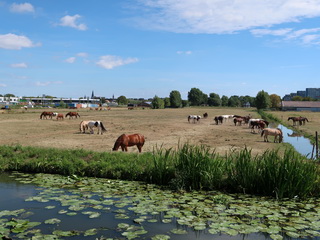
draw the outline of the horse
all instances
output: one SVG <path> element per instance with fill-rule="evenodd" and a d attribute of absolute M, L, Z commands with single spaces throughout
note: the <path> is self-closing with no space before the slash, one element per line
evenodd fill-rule
<path fill-rule="evenodd" d="M 230 119 L 234 117 L 234 115 L 221 115 L 223 118 L 226 123 L 229 119 Z"/>
<path fill-rule="evenodd" d="M 239 127 L 240 126 L 242 125 L 242 121 L 243 121 L 245 120 L 241 117 L 236 117 L 238 118 L 234 118 L 234 120 L 233 120 L 236 127 L 237 123 Z"/>
<path fill-rule="evenodd" d="M 122 134 L 122 135 L 118 137 L 118 138 L 115 142 L 114 146 L 112 150 L 115 151 L 117 151 L 121 146 L 122 151 L 128 151 L 126 147 L 130 147 L 136 145 L 139 151 L 140 154 L 145 141 L 145 137 L 143 135 L 139 134 L 134 134 L 130 135 Z"/>
<path fill-rule="evenodd" d="M 258 132 L 259 132 L 267 126 L 268 126 L 269 123 L 266 121 L 261 120 L 259 121 L 253 121 L 250 123 L 251 127 L 251 133 L 255 133 L 255 132 L 254 128 L 258 128 Z"/>
<path fill-rule="evenodd" d="M 203 118 L 207 118 L 208 117 L 208 113 L 207 112 L 203 114 Z"/>
<path fill-rule="evenodd" d="M 57 116 L 56 119 L 59 120 L 59 119 L 63 120 L 64 119 L 64 115 L 61 113 L 57 113 L 56 116 Z"/>
<path fill-rule="evenodd" d="M 94 134 L 94 132 L 93 128 L 96 127 L 98 128 L 97 134 L 101 133 L 100 134 L 102 135 L 104 131 L 105 132 L 108 130 L 106 129 L 101 121 L 95 121 L 92 120 L 88 121 L 81 121 L 80 126 L 80 131 L 81 133 L 85 133 L 85 130 L 89 130 L 90 128 L 90 133 L 93 134 Z"/>
<path fill-rule="evenodd" d="M 214 120 L 217 126 L 220 122 L 222 125 L 223 121 L 223 118 L 224 120 L 223 116 L 216 116 L 214 119 Z"/>
<path fill-rule="evenodd" d="M 304 126 L 306 121 L 309 122 L 307 118 L 305 117 L 301 117 L 300 115 L 299 120 L 300 127 L 303 123 Z"/>
<path fill-rule="evenodd" d="M 45 111 L 41 113 L 40 118 L 41 119 L 45 118 L 46 119 L 47 119 L 47 115 L 50 119 L 52 119 L 53 113 L 54 112 L 47 112 Z"/>
<path fill-rule="evenodd" d="M 80 115 L 76 112 L 68 112 L 65 116 L 67 119 L 68 115 L 70 120 L 71 118 L 76 117 L 76 118 L 79 117 L 80 119 Z"/>
<path fill-rule="evenodd" d="M 201 116 L 197 115 L 190 115 L 189 114 L 188 119 L 189 124 L 191 119 L 193 120 L 193 123 L 196 123 L 196 121 L 199 122 L 201 118 Z"/>
<path fill-rule="evenodd" d="M 261 133 L 261 138 L 264 134 L 264 142 L 269 142 L 268 139 L 268 135 L 273 136 L 274 136 L 274 142 L 277 142 L 277 138 L 279 143 L 281 143 L 283 139 L 283 134 L 281 129 L 277 128 L 267 128 L 263 129 Z"/>
<path fill-rule="evenodd" d="M 299 117 L 290 117 L 289 116 L 288 121 L 291 120 L 293 121 L 293 126 L 296 126 L 296 122 L 300 122 L 299 123 L 301 126 L 300 119 Z"/>

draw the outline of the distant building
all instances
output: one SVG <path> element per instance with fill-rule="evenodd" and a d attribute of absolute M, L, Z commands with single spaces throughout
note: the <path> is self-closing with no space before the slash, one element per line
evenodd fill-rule
<path fill-rule="evenodd" d="M 304 91 L 298 91 L 295 93 L 286 94 L 282 99 L 282 100 L 287 101 L 291 101 L 294 96 L 307 97 L 309 97 L 315 99 L 320 99 L 320 88 L 306 88 L 306 90 Z"/>
<path fill-rule="evenodd" d="M 320 101 L 282 101 L 281 104 L 281 109 L 284 111 L 307 111 L 320 112 Z"/>

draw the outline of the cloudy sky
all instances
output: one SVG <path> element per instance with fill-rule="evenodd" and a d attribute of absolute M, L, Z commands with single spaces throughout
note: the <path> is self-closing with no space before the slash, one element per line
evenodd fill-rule
<path fill-rule="evenodd" d="M 155 96 L 168 97 L 172 90 L 178 90 L 185 100 L 190 89 L 195 87 L 207 94 L 214 92 L 222 96 L 255 96 L 261 90 L 281 96 L 311 87 L 320 88 L 320 69 L 319 65 L 320 47 L 320 0 L 129 0 L 67 0 L 34 0 L 18 1 L 0 0 L 0 94 L 12 93 L 18 96 L 36 96 L 49 95 L 59 97 L 77 97 L 90 96 L 92 91 L 98 96 L 110 97 L 123 95 L 129 98 L 141 97 L 150 98 Z"/>

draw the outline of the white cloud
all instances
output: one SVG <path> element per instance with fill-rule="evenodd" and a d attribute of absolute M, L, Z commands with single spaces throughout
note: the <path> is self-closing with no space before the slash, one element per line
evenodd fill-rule
<path fill-rule="evenodd" d="M 84 52 L 81 52 L 76 55 L 79 57 L 87 57 L 88 55 L 88 54 Z"/>
<path fill-rule="evenodd" d="M 76 59 L 75 57 L 71 57 L 67 59 L 66 58 L 65 62 L 69 63 L 73 63 L 77 60 Z"/>
<path fill-rule="evenodd" d="M 182 55 L 191 55 L 192 53 L 192 51 L 177 51 L 177 54 Z"/>
<path fill-rule="evenodd" d="M 283 37 L 284 40 L 296 40 L 301 42 L 304 44 L 317 44 L 317 46 L 320 42 L 320 28 L 303 29 L 297 30 L 287 28 L 285 29 L 272 30 L 270 29 L 257 29 L 251 30 L 251 33 L 256 36 L 262 36 L 269 35 L 274 36 Z"/>
<path fill-rule="evenodd" d="M 77 14 L 73 16 L 67 15 L 65 16 L 60 19 L 60 26 L 71 27 L 80 30 L 84 31 L 87 30 L 87 26 L 84 24 L 80 24 L 76 23 L 79 18 L 81 18 L 81 16 Z"/>
<path fill-rule="evenodd" d="M 167 31 L 185 33 L 205 33 L 209 34 L 218 33 L 229 33 L 262 27 L 269 27 L 273 25 L 291 22 L 297 22 L 304 18 L 320 17 L 320 1 L 316 0 L 269 0 L 265 1 L 257 0 L 209 0 L 139 0 L 146 9 L 141 16 L 135 19 L 138 24 L 147 28 L 164 30 Z"/>
<path fill-rule="evenodd" d="M 61 84 L 64 82 L 60 81 L 52 81 L 42 82 L 38 81 L 34 84 L 37 86 L 46 86 L 54 84 Z"/>
<path fill-rule="evenodd" d="M 8 85 L 1 83 L 0 82 L 0 87 L 6 87 Z"/>
<path fill-rule="evenodd" d="M 113 68 L 128 64 L 137 62 L 140 61 L 136 58 L 128 58 L 124 59 L 120 57 L 116 56 L 108 55 L 104 55 L 106 56 L 101 56 L 99 61 L 95 63 L 99 66 L 106 69 L 113 69 Z"/>
<path fill-rule="evenodd" d="M 19 50 L 24 47 L 34 47 L 40 44 L 35 44 L 28 38 L 24 36 L 21 36 L 9 33 L 10 34 L 0 35 L 0 48 L 15 50 Z"/>
<path fill-rule="evenodd" d="M 16 63 L 9 65 L 13 68 L 27 68 L 28 67 L 26 63 Z"/>
<path fill-rule="evenodd" d="M 11 12 L 22 13 L 28 12 L 31 13 L 35 12 L 35 10 L 32 4 L 28 3 L 16 4 L 18 3 L 14 3 L 10 6 L 10 10 Z"/>

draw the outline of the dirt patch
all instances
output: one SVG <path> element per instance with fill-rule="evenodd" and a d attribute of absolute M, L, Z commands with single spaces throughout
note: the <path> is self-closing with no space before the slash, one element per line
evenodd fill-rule
<path fill-rule="evenodd" d="M 141 109 L 129 110 L 126 108 L 113 108 L 109 111 L 98 111 L 86 109 L 76 110 L 80 113 L 80 118 L 58 120 L 54 119 L 40 119 L 40 115 L 43 110 L 13 110 L 9 113 L 0 114 L 1 131 L 0 138 L 0 144 L 11 145 L 19 144 L 23 146 L 28 146 L 47 147 L 69 149 L 84 149 L 96 151 L 111 151 L 115 141 L 120 135 L 124 133 L 128 134 L 137 133 L 143 134 L 146 138 L 146 142 L 142 152 L 152 152 L 154 148 L 177 148 L 179 144 L 189 143 L 195 145 L 205 145 L 216 150 L 216 152 L 223 154 L 233 149 L 241 149 L 247 146 L 254 154 L 263 152 L 267 149 L 279 147 L 279 144 L 269 143 L 263 142 L 263 138 L 257 133 L 253 135 L 247 125 L 235 126 L 232 119 L 222 124 L 216 125 L 212 118 L 219 115 L 235 114 L 243 116 L 251 115 L 253 117 L 258 117 L 257 113 L 251 109 L 213 108 L 193 108 L 153 110 L 149 109 Z M 108 131 L 102 135 L 97 135 L 95 130 L 95 134 L 81 134 L 79 130 L 79 125 L 82 120 L 97 120 L 102 121 Z M 206 111 L 209 115 L 207 119 L 202 118 L 199 122 L 189 123 L 187 119 L 188 115 L 203 115 Z M 52 111 L 66 114 L 68 110 L 55 109 Z M 136 147 L 131 147 L 128 152 L 138 152 Z"/>

